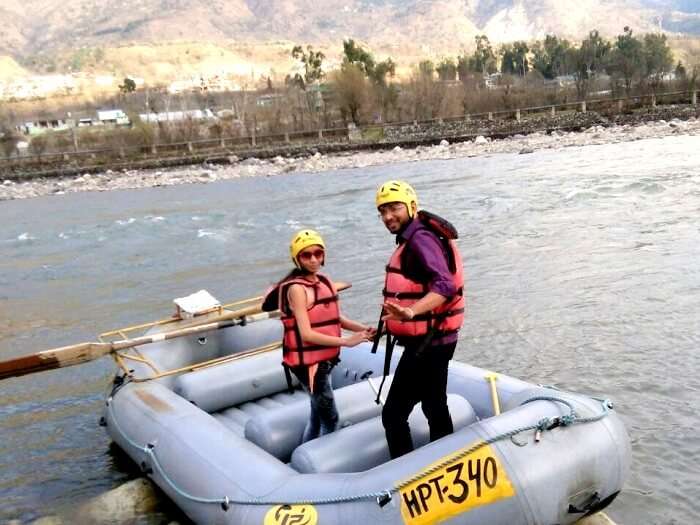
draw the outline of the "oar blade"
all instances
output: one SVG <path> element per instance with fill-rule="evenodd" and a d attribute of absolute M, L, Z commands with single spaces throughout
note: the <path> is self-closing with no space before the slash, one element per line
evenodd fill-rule
<path fill-rule="evenodd" d="M 37 372 L 72 366 L 91 361 L 108 354 L 112 351 L 112 345 L 108 343 L 82 343 L 80 344 L 63 347 L 14 358 L 0 362 L 0 380 L 21 376 Z"/>

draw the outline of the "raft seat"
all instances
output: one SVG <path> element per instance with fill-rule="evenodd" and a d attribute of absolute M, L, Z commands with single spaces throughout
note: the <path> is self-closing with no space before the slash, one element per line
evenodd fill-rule
<path fill-rule="evenodd" d="M 284 370 L 280 364 L 282 359 L 282 352 L 279 350 L 191 372 L 178 376 L 173 384 L 173 391 L 208 413 L 215 413 L 227 408 L 255 400 L 260 400 L 286 390 L 287 386 Z"/>
<path fill-rule="evenodd" d="M 299 401 L 295 401 L 275 409 L 270 409 L 255 415 L 246 422 L 244 432 L 245 438 L 282 461 L 288 462 L 292 453 L 301 443 L 305 426 L 309 418 L 310 407 L 308 393 L 298 392 L 303 397 Z M 335 401 L 339 415 L 339 428 L 347 427 L 378 416 L 381 412 L 381 406 L 375 403 L 375 394 L 368 382 L 364 381 L 339 388 L 334 390 Z M 391 381 L 389 376 L 386 381 Z"/>
<path fill-rule="evenodd" d="M 291 457 L 291 467 L 301 473 L 346 473 L 366 471 L 390 460 L 389 452 L 381 417 L 374 417 L 300 445 L 294 451 Z M 463 428 L 477 421 L 478 419 L 470 403 L 464 398 L 455 394 L 448 394 L 448 403 L 455 430 Z M 430 437 L 429 427 L 420 405 L 416 405 L 409 418 L 409 423 L 414 444 L 417 448 L 429 443 Z"/>
<path fill-rule="evenodd" d="M 269 397 L 247 402 L 240 405 L 228 408 L 211 415 L 239 436 L 244 437 L 244 431 L 246 423 L 253 417 L 301 400 L 308 399 L 308 395 L 301 391 L 295 391 L 293 394 L 286 391 L 273 395 Z"/>

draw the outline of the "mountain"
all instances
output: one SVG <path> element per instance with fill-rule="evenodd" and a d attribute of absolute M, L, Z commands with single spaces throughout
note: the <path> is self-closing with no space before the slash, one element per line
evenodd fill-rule
<path fill-rule="evenodd" d="M 325 0 L 321 3 L 317 0 L 114 0 L 107 2 L 95 0 L 3 0 L 0 9 L 0 53 L 20 59 L 33 55 L 85 48 L 124 46 L 135 43 L 163 43 L 176 41 L 261 43 L 280 41 L 340 46 L 342 39 L 351 37 L 388 52 L 409 48 L 417 49 L 426 54 L 448 53 L 472 47 L 475 35 L 485 33 L 494 42 L 522 39 L 542 38 L 548 32 L 571 38 L 579 38 L 595 27 L 608 37 L 619 34 L 625 25 L 633 27 L 637 33 L 661 29 L 700 36 L 700 0 Z"/>

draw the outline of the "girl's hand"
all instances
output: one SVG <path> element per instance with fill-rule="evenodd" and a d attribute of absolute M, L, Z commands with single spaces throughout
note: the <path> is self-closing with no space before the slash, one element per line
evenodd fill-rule
<path fill-rule="evenodd" d="M 361 343 L 368 340 L 367 337 L 367 332 L 363 331 L 361 332 L 356 332 L 352 334 L 352 335 L 348 337 L 343 339 L 344 342 L 342 346 L 348 347 L 352 347 L 356 346 Z"/>

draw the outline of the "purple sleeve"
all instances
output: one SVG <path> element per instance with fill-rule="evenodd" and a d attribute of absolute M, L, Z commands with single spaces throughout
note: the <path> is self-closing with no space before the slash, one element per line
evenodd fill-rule
<path fill-rule="evenodd" d="M 429 276 L 429 280 L 428 287 L 430 291 L 448 298 L 454 296 L 457 292 L 452 275 L 449 270 L 446 256 L 440 241 L 435 235 L 428 231 L 420 230 L 415 233 L 411 239 L 411 250 L 422 264 L 424 269 Z"/>

